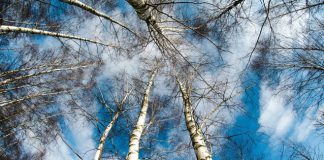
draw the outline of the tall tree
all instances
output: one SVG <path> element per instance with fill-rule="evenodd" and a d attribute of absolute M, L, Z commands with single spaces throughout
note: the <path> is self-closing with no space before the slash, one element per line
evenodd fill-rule
<path fill-rule="evenodd" d="M 80 159 L 82 154 L 65 140 L 61 129 L 62 123 L 68 116 L 83 117 L 97 128 L 100 135 L 94 150 L 95 159 L 105 158 L 105 154 L 113 158 L 139 159 L 143 158 L 139 151 L 141 143 L 143 155 L 163 159 L 174 158 L 175 153 L 190 153 L 193 148 L 197 159 L 211 159 L 220 153 L 223 141 L 220 135 L 229 117 L 241 112 L 239 106 L 243 106 L 239 96 L 250 88 L 241 84 L 244 78 L 252 71 L 257 71 L 263 83 L 281 87 L 278 91 L 291 91 L 289 102 L 296 108 L 304 108 L 305 112 L 312 108 L 320 113 L 323 102 L 323 20 L 321 16 L 324 3 L 320 0 L 308 1 L 297 0 L 293 1 L 256 1 L 238 0 L 226 1 L 216 0 L 212 1 L 144 0 L 133 0 L 123 1 L 101 0 L 96 1 L 86 0 L 51 0 L 47 1 L 37 0 L 5 0 L 0 2 L 0 128 L 1 158 L 11 159 L 40 158 L 46 156 L 46 147 L 42 148 L 39 153 L 32 155 L 25 154 L 23 141 L 38 139 L 46 146 L 59 135 L 71 151 Z M 100 88 L 105 78 L 120 74 L 122 69 L 134 79 L 141 80 L 146 73 L 144 68 L 154 68 L 145 87 L 134 83 L 134 94 L 126 93 L 121 100 L 115 100 L 112 95 L 120 93 L 117 88 L 113 93 L 103 92 L 100 101 L 101 106 L 106 106 L 109 111 L 102 112 L 92 108 L 91 103 L 98 100 L 92 93 L 95 87 Z M 181 131 L 182 124 L 189 133 L 192 145 L 187 145 Z M 184 107 L 184 120 L 178 113 L 181 108 L 177 95 L 179 89 L 181 93 L 181 100 Z M 118 142 L 124 141 L 126 136 L 130 136 L 128 153 Z M 125 82 L 118 80 L 104 82 L 109 87 L 115 87 Z M 163 78 L 158 90 L 151 91 L 156 78 Z M 172 133 L 174 137 L 156 140 L 147 137 L 163 137 Z M 257 31 L 248 37 L 241 36 L 255 29 Z M 160 62 L 164 64 L 162 71 L 156 72 Z M 139 113 L 133 111 L 136 105 L 141 107 Z M 127 96 L 132 103 L 124 103 Z M 289 31 L 298 31 L 298 37 Z M 302 152 L 296 149 L 299 156 L 303 156 Z M 290 22 L 292 27 L 284 30 Z M 323 116 L 318 116 L 321 125 Z M 174 72 L 179 77 L 174 80 Z M 144 93 L 138 96 L 144 87 Z M 250 41 L 239 43 L 235 41 Z M 134 116 L 136 123 L 132 124 Z M 301 25 L 296 25 L 297 20 Z"/>
<path fill-rule="evenodd" d="M 147 83 L 146 89 L 145 89 L 141 106 L 141 108 L 137 122 L 134 127 L 133 132 L 132 132 L 129 144 L 129 150 L 126 159 L 129 160 L 137 160 L 139 157 L 139 150 L 140 140 L 144 130 L 146 118 L 149 102 L 150 91 L 152 86 L 153 86 L 154 79 L 156 75 L 158 68 L 155 68 L 152 72 L 149 79 Z"/>
<path fill-rule="evenodd" d="M 208 160 L 212 159 L 211 155 L 208 150 L 205 140 L 200 127 L 195 121 L 193 113 L 194 113 L 193 110 L 190 98 L 190 94 L 191 90 L 189 85 L 184 86 L 184 85 L 177 77 L 177 82 L 179 86 L 181 92 L 184 105 L 184 111 L 186 123 L 187 128 L 191 138 L 192 144 L 196 154 L 197 159 L 200 160 Z"/>

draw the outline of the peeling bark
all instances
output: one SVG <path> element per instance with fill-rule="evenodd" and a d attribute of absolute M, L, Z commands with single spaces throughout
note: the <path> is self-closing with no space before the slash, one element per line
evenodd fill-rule
<path fill-rule="evenodd" d="M 212 160 L 212 158 L 210 154 L 206 145 L 206 143 L 200 127 L 199 126 L 195 121 L 194 117 L 193 116 L 193 111 L 189 93 L 186 90 L 184 85 L 177 79 L 177 82 L 179 86 L 182 96 L 185 107 L 184 108 L 184 112 L 187 129 L 189 132 L 192 143 L 196 156 L 198 160 Z"/>
<path fill-rule="evenodd" d="M 149 81 L 145 90 L 143 99 L 141 109 L 136 125 L 135 125 L 132 133 L 131 136 L 129 144 L 129 150 L 126 160 L 138 160 L 139 156 L 139 146 L 140 140 L 144 130 L 145 125 L 145 121 L 148 108 L 148 101 L 151 87 L 152 87 L 155 75 L 157 71 L 157 70 L 158 69 L 154 70 L 150 77 Z"/>

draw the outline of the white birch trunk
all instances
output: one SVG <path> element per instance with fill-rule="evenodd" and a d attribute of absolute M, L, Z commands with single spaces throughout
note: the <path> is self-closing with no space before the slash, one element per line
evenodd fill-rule
<path fill-rule="evenodd" d="M 78 7 L 91 13 L 95 15 L 103 18 L 112 22 L 113 23 L 114 23 L 124 28 L 134 34 L 137 35 L 136 33 L 124 24 L 115 20 L 111 17 L 107 15 L 106 14 L 99 11 L 98 11 L 90 6 L 83 3 L 78 0 L 60 0 L 71 5 Z"/>
<path fill-rule="evenodd" d="M 55 72 L 71 70 L 77 70 L 75 69 L 85 68 L 93 65 L 96 63 L 92 64 L 91 63 L 89 64 L 85 64 L 77 66 L 71 66 L 68 68 L 58 68 L 45 71 L 37 72 L 38 73 L 24 75 L 12 78 L 6 79 L 2 81 L 0 81 L 0 86 L 6 85 L 12 82 L 14 82 L 20 80 L 29 78 L 42 75 L 51 73 Z"/>
<path fill-rule="evenodd" d="M 105 129 L 104 133 L 103 134 L 100 139 L 96 154 L 95 155 L 94 160 L 100 160 L 103 152 L 105 142 L 110 131 L 113 126 L 116 122 L 123 109 L 122 109 L 125 102 L 127 98 L 131 92 L 133 90 L 131 90 L 125 94 L 122 100 L 118 105 L 118 111 L 117 111 L 112 119 L 112 120 Z M 109 112 L 112 109 L 104 102 L 101 103 L 106 107 Z"/>
<path fill-rule="evenodd" d="M 99 143 L 96 154 L 95 155 L 94 160 L 100 160 L 103 152 L 105 142 L 110 131 L 113 126 L 117 120 L 120 114 L 120 111 L 117 111 L 112 119 L 112 120 L 109 124 L 105 129 L 104 132 L 101 137 Z"/>
<path fill-rule="evenodd" d="M 58 67 L 63 65 L 46 64 L 46 65 L 33 66 L 31 67 L 26 68 L 22 68 L 14 70 L 11 70 L 0 73 L 0 77 L 3 76 L 10 74 L 14 74 L 15 73 L 29 70 L 38 69 L 44 68 L 47 67 Z"/>
<path fill-rule="evenodd" d="M 54 37 L 63 38 L 79 40 L 87 42 L 89 42 L 106 46 L 109 46 L 114 47 L 111 45 L 105 44 L 101 42 L 94 40 L 80 37 L 66 34 L 61 33 L 53 32 L 42 30 L 30 28 L 20 27 L 13 26 L 1 25 L 0 28 L 0 32 L 7 32 L 24 33 L 34 34 L 45 35 Z"/>
<path fill-rule="evenodd" d="M 143 99 L 140 113 L 136 124 L 131 135 L 130 141 L 129 144 L 129 150 L 126 160 L 138 160 L 139 156 L 139 145 L 140 141 L 145 125 L 146 116 L 148 108 L 148 102 L 151 86 L 152 88 L 154 78 L 157 71 L 157 68 L 152 74 L 148 82 L 147 87 L 145 90 Z"/>
<path fill-rule="evenodd" d="M 61 91 L 57 92 L 48 92 L 48 93 L 46 92 L 34 94 L 31 94 L 27 96 L 24 96 L 24 97 L 13 100 L 8 101 L 4 101 L 0 102 L 0 107 L 2 107 L 16 103 L 31 99 L 45 96 L 57 95 L 63 93 L 67 93 L 70 91 Z"/>
<path fill-rule="evenodd" d="M 162 32 L 161 27 L 157 24 L 157 20 L 153 14 L 152 11 L 152 6 L 151 8 L 148 4 L 147 6 L 148 1 L 146 0 L 128 0 L 128 3 L 133 7 L 137 14 L 139 18 L 140 19 L 144 21 L 149 25 L 153 27 L 158 33 L 162 34 Z"/>
<path fill-rule="evenodd" d="M 191 102 L 189 94 L 186 90 L 182 83 L 179 81 L 177 81 L 181 92 L 182 94 L 183 101 L 185 106 L 184 111 L 185 119 L 187 128 L 189 132 L 192 143 L 196 156 L 198 160 L 212 160 L 212 158 L 210 154 L 206 145 L 206 143 L 202 133 L 201 129 L 195 121 L 194 117 L 193 116 L 193 111 Z"/>

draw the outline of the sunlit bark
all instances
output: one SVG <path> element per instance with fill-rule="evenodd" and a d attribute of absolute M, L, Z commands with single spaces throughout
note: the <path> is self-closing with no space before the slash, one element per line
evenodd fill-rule
<path fill-rule="evenodd" d="M 106 14 L 99 11 L 98 11 L 92 7 L 81 2 L 77 0 L 60 0 L 71 5 L 76 6 L 91 13 L 95 15 L 103 18 L 112 22 L 113 23 L 114 23 L 124 28 L 134 34 L 137 35 L 136 32 L 135 32 L 128 27 L 124 24 L 118 21 L 107 15 Z"/>
<path fill-rule="evenodd" d="M 158 33 L 162 33 L 162 31 L 160 27 L 157 23 L 157 20 L 153 14 L 152 9 L 153 8 L 149 6 L 147 0 L 128 0 L 128 3 L 133 7 L 137 14 L 139 18 L 147 23 L 147 25 L 152 26 Z"/>
<path fill-rule="evenodd" d="M 8 32 L 23 33 L 36 34 L 50 36 L 60 38 L 65 38 L 70 39 L 79 40 L 87 42 L 89 42 L 106 46 L 112 46 L 108 44 L 107 44 L 94 40 L 80 37 L 72 35 L 60 33 L 47 31 L 43 30 L 35 29 L 31 28 L 19 27 L 13 26 L 1 25 L 0 28 L 0 33 L 3 32 L 5 33 Z"/>
<path fill-rule="evenodd" d="M 179 86 L 181 92 L 184 105 L 184 112 L 186 124 L 192 143 L 196 156 L 198 160 L 211 160 L 212 158 L 209 152 L 204 138 L 200 127 L 199 126 L 196 122 L 193 116 L 193 111 L 189 93 L 186 90 L 185 86 L 177 79 L 177 82 Z"/>
<path fill-rule="evenodd" d="M 47 74 L 55 72 L 71 70 L 74 70 L 88 67 L 93 65 L 97 63 L 90 63 L 88 64 L 82 64 L 74 66 L 70 66 L 65 68 L 57 68 L 44 71 L 38 72 L 31 74 L 24 75 L 12 78 L 6 79 L 2 81 L 0 81 L 0 86 L 6 85 L 11 83 L 17 81 L 24 79 L 27 79 L 33 77 Z"/>
<path fill-rule="evenodd" d="M 149 80 L 147 84 L 147 88 L 145 90 L 141 107 L 141 110 L 136 124 L 131 135 L 130 141 L 129 144 L 129 150 L 128 154 L 126 158 L 128 160 L 138 160 L 139 156 L 139 146 L 140 140 L 144 130 L 145 124 L 146 114 L 147 116 L 148 104 L 149 100 L 150 90 L 153 84 L 153 83 L 157 70 L 154 70 L 151 75 Z"/>
<path fill-rule="evenodd" d="M 121 112 L 117 111 L 111 121 L 105 129 L 100 139 L 96 154 L 95 155 L 94 160 L 100 160 L 103 152 L 105 142 L 110 131 L 113 126 L 116 122 L 120 114 L 120 113 Z"/>
<path fill-rule="evenodd" d="M 40 97 L 49 96 L 57 95 L 60 94 L 69 92 L 67 91 L 59 91 L 57 92 L 52 92 L 46 93 L 48 92 L 33 94 L 31 94 L 27 96 L 24 96 L 24 97 L 13 100 L 0 102 L 0 107 L 2 107 L 13 104 L 21 102 L 27 100 L 36 98 Z"/>
<path fill-rule="evenodd" d="M 94 159 L 95 160 L 100 160 L 103 153 L 105 143 L 109 133 L 113 126 L 115 124 L 119 117 L 122 111 L 122 108 L 126 100 L 130 93 L 131 92 L 127 92 L 124 96 L 122 100 L 118 105 L 118 109 L 117 111 L 113 117 L 111 121 L 107 126 L 104 131 L 104 132 L 101 137 L 97 149 Z M 102 101 L 103 104 L 110 112 L 110 108 L 106 103 Z"/>

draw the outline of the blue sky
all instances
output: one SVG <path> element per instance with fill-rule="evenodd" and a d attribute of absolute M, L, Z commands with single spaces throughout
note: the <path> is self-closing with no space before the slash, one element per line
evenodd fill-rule
<path fill-rule="evenodd" d="M 210 38 L 218 44 L 229 50 L 223 53 L 216 49 L 208 40 L 190 35 L 190 31 L 181 36 L 193 45 L 178 45 L 192 63 L 200 61 L 197 57 L 206 56 L 208 60 L 218 63 L 205 71 L 203 76 L 207 82 L 227 82 L 227 91 L 239 92 L 243 91 L 239 96 L 235 97 L 231 101 L 236 108 L 231 108 L 227 110 L 225 104 L 222 110 L 212 115 L 215 120 L 219 118 L 224 120 L 224 124 L 212 127 L 205 133 L 215 136 L 221 136 L 216 140 L 212 140 L 213 158 L 218 160 L 227 159 L 237 159 L 241 156 L 245 159 L 287 159 L 291 151 L 289 147 L 283 151 L 283 147 L 293 144 L 297 144 L 311 150 L 318 150 L 322 155 L 324 146 L 321 137 L 314 126 L 315 121 L 323 107 L 322 102 L 315 107 L 310 107 L 315 100 L 311 99 L 295 99 L 288 101 L 289 97 L 294 96 L 295 92 L 290 89 L 283 90 L 285 79 L 292 80 L 287 75 L 292 74 L 288 71 L 282 74 L 272 74 L 265 76 L 259 71 L 251 68 L 245 69 L 248 60 L 246 56 L 252 49 L 256 40 L 261 27 L 261 23 L 264 17 L 257 14 L 260 4 L 256 3 L 252 8 L 246 9 L 252 20 L 248 21 L 242 18 L 242 23 L 235 35 L 231 32 L 227 35 L 220 31 L 218 24 L 210 24 L 214 30 L 214 34 L 209 34 Z M 180 114 L 182 110 L 182 103 L 172 90 L 172 82 L 168 76 L 160 74 L 154 86 L 152 98 L 161 97 L 170 93 L 175 97 L 162 107 L 157 117 L 161 122 L 156 126 L 150 126 L 148 133 L 144 135 L 142 145 L 151 148 L 140 150 L 140 157 L 152 156 L 152 152 L 172 151 L 181 145 L 190 145 L 189 135 L 186 131 L 184 117 Z M 99 50 L 103 53 L 101 57 L 105 63 L 99 75 L 96 79 L 97 83 L 94 89 L 85 93 L 100 96 L 99 89 L 104 93 L 104 98 L 112 108 L 117 109 L 113 97 L 123 92 L 112 78 L 126 72 L 130 82 L 133 77 L 146 81 L 148 76 L 141 71 L 147 66 L 141 64 L 142 58 L 153 59 L 160 54 L 154 43 L 150 43 L 137 55 L 130 57 L 125 56 L 115 57 L 110 55 L 118 54 L 111 50 L 106 50 L 94 45 L 81 45 L 81 48 L 91 53 Z M 99 142 L 102 131 L 112 118 L 113 114 L 108 112 L 94 97 L 93 102 L 84 103 L 88 105 L 85 110 L 95 115 L 101 123 L 90 121 L 80 113 L 60 117 L 59 124 L 64 138 L 74 150 L 86 159 L 91 159 Z M 141 98 L 136 94 L 125 107 L 130 110 L 123 114 L 113 128 L 105 145 L 105 156 L 114 156 L 116 151 L 123 157 L 127 156 L 129 136 L 140 106 Z M 301 16 L 297 14 L 293 15 L 294 21 L 285 17 L 279 20 L 274 27 L 279 36 L 281 43 L 290 44 L 292 40 L 303 40 L 301 35 L 309 18 L 308 14 Z M 114 42 L 112 27 L 98 18 L 94 17 L 84 18 L 82 22 L 70 21 L 70 23 L 82 26 L 73 33 L 87 37 L 93 37 L 110 42 Z M 141 28 L 134 12 L 124 0 L 117 0 L 117 7 L 106 12 L 134 26 Z M 57 139 L 57 141 L 49 144 L 46 159 L 79 159 L 74 154 L 61 140 Z M 199 9 L 189 4 L 176 6 L 172 14 L 177 18 L 192 17 L 200 13 Z M 54 49 L 61 44 L 57 39 L 34 35 L 30 37 L 31 42 L 38 45 L 42 48 L 50 48 Z M 195 103 L 197 115 L 201 117 L 205 116 L 212 107 L 212 103 Z M 73 18 L 73 14 L 60 19 L 65 14 L 51 7 L 50 15 L 57 21 L 62 20 L 67 21 Z M 185 159 L 193 156 L 193 149 L 170 154 L 173 159 Z M 10 59 L 14 58 L 15 52 L 0 50 L 0 55 L 10 55 Z M 63 41 L 76 50 L 80 49 L 78 44 L 71 41 Z M 51 0 L 52 4 L 68 9 L 70 8 L 56 0 Z M 196 78 L 193 85 L 203 88 L 205 84 Z M 271 31 L 268 25 L 260 37 L 266 37 Z M 27 146 L 34 141 L 25 141 L 26 151 L 35 151 Z M 70 111 L 63 102 L 57 105 L 63 110 Z M 163 120 L 168 114 L 172 115 L 178 119 Z M 8 46 L 19 46 L 24 44 L 19 42 L 11 43 Z M 7 57 L 1 56 L 0 64 L 4 64 Z M 121 43 L 129 41 L 121 36 Z M 151 147 L 147 140 L 154 140 Z M 180 144 L 174 144 L 174 136 Z M 252 62 L 257 54 L 253 53 Z M 296 109 L 300 107 L 305 108 L 301 111 Z M 111 94 L 110 89 L 116 92 Z M 223 54 L 220 60 L 219 54 Z M 245 2 L 246 7 L 250 4 Z M 101 34 L 107 31 L 108 34 Z M 101 131 L 99 133 L 97 125 Z M 303 73 L 299 76 L 304 77 Z M 4 38 L 0 37 L 2 42 Z"/>

